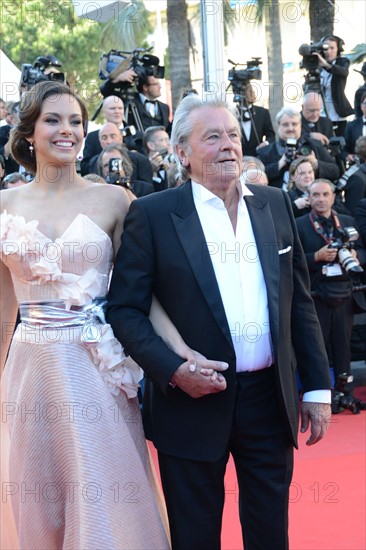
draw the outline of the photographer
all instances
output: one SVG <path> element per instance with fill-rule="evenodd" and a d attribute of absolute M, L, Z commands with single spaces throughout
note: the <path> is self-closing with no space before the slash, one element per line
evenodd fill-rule
<path fill-rule="evenodd" d="M 303 98 L 303 101 L 301 113 L 301 129 L 302 127 L 301 136 L 304 138 L 316 139 L 324 145 L 328 145 L 330 137 L 334 136 L 333 126 L 331 120 L 325 116 L 320 116 L 322 111 L 323 103 L 321 95 L 314 91 L 306 93 Z"/>
<path fill-rule="evenodd" d="M 325 104 L 328 116 L 332 122 L 336 136 L 343 136 L 346 127 L 347 117 L 354 113 L 354 112 L 345 94 L 345 89 L 349 71 L 350 62 L 348 58 L 341 56 L 344 44 L 343 40 L 337 36 L 333 35 L 329 35 L 322 39 L 323 45 L 327 47 L 320 53 L 316 51 L 312 54 L 317 56 L 320 68 L 320 78 L 325 100 Z"/>
<path fill-rule="evenodd" d="M 289 179 L 287 187 L 288 193 L 292 206 L 294 215 L 296 218 L 304 215 L 310 212 L 309 193 L 309 188 L 315 179 L 315 166 L 312 160 L 307 157 L 299 157 L 291 163 L 289 170 Z"/>
<path fill-rule="evenodd" d="M 317 177 L 328 178 L 326 179 L 335 180 L 339 177 L 339 169 L 335 161 L 324 146 L 319 141 L 311 139 L 301 140 L 301 116 L 299 112 L 291 108 L 285 107 L 277 114 L 276 119 L 278 126 L 278 140 L 268 146 L 257 149 L 257 155 L 264 163 L 270 186 L 281 187 L 288 182 L 288 170 L 291 163 L 298 156 L 308 156 L 314 164 Z"/>
<path fill-rule="evenodd" d="M 106 182 L 111 184 L 120 185 L 133 192 L 136 197 L 141 197 L 154 192 L 154 187 L 152 183 L 133 179 L 133 164 L 129 157 L 128 150 L 121 144 L 112 143 L 105 148 L 99 156 L 97 168 L 98 174 L 104 178 Z"/>
<path fill-rule="evenodd" d="M 335 198 L 334 186 L 329 180 L 319 179 L 310 184 L 309 193 L 310 213 L 296 219 L 296 222 L 308 265 L 311 281 L 311 289 L 314 296 L 314 300 L 329 358 L 333 367 L 335 380 L 342 374 L 351 374 L 351 357 L 350 346 L 353 318 L 353 300 L 364 300 L 362 293 L 352 292 L 355 280 L 357 284 L 361 270 L 358 259 L 362 265 L 366 262 L 366 252 L 359 239 L 352 243 L 347 239 L 344 227 L 354 227 L 355 221 L 349 216 L 338 214 L 332 209 Z M 347 256 L 348 263 L 342 261 L 343 253 Z"/>
<path fill-rule="evenodd" d="M 168 105 L 158 100 L 161 95 L 161 85 L 159 80 L 157 77 L 145 74 L 138 77 L 137 92 L 134 96 L 134 103 L 136 107 L 144 130 L 152 126 L 164 126 L 165 130 L 169 133 L 171 126 L 170 119 L 170 111 Z M 132 111 L 129 112 L 128 124 L 134 124 L 134 119 Z"/>
<path fill-rule="evenodd" d="M 138 152 L 129 150 L 126 146 L 128 156 L 133 165 L 134 169 L 132 177 L 133 180 L 144 181 L 151 183 L 152 179 L 152 170 L 149 161 L 145 155 Z M 124 141 L 123 134 L 119 129 L 117 125 L 111 122 L 106 122 L 100 129 L 98 132 L 98 136 L 100 147 L 100 152 L 105 149 L 112 144 L 125 145 Z M 90 159 L 89 164 L 89 173 L 97 172 L 99 153 Z"/>
<path fill-rule="evenodd" d="M 254 105 L 257 99 L 255 91 L 251 83 L 243 84 L 242 92 L 244 99 L 243 106 L 237 109 L 242 128 L 242 144 L 243 154 L 247 156 L 256 156 L 257 149 L 267 145 L 275 140 L 275 133 L 272 124 L 269 111 L 263 107 L 259 107 Z"/>
<path fill-rule="evenodd" d="M 355 153 L 358 163 L 352 166 L 352 168 L 359 168 L 350 175 L 344 188 L 344 202 L 346 207 L 353 217 L 354 211 L 360 201 L 366 197 L 366 136 L 362 136 L 357 139 L 355 146 Z"/>
<path fill-rule="evenodd" d="M 366 136 L 366 92 L 364 92 L 360 99 L 359 107 L 363 116 L 359 117 L 352 121 L 347 123 L 345 134 L 345 141 L 346 143 L 344 153 L 350 163 L 355 162 L 355 147 L 357 139 L 362 136 Z"/>
<path fill-rule="evenodd" d="M 151 126 L 145 130 L 143 142 L 145 151 L 148 156 L 153 172 L 153 179 L 156 192 L 168 188 L 168 173 L 175 165 L 175 161 L 171 145 L 169 136 L 164 127 L 165 126 Z"/>

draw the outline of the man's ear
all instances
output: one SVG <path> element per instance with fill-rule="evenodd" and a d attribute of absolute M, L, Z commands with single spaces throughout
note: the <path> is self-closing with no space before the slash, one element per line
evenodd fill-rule
<path fill-rule="evenodd" d="M 182 165 L 186 167 L 190 166 L 189 165 L 189 158 L 184 148 L 180 147 L 181 146 L 176 146 L 175 150 Z"/>
<path fill-rule="evenodd" d="M 146 144 L 148 148 L 149 149 L 153 151 L 155 151 L 156 150 L 154 142 L 148 141 L 147 140 Z"/>

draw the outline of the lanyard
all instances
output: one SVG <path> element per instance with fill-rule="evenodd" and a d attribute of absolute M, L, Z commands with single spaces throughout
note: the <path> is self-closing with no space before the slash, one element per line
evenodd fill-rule
<path fill-rule="evenodd" d="M 332 230 L 328 236 L 319 222 L 317 218 L 314 218 L 312 212 L 309 215 L 310 222 L 313 228 L 316 232 L 316 233 L 320 235 L 323 240 L 328 244 L 332 242 L 333 232 Z M 331 213 L 334 223 L 335 228 L 339 230 L 342 227 L 336 214 L 332 209 Z"/>

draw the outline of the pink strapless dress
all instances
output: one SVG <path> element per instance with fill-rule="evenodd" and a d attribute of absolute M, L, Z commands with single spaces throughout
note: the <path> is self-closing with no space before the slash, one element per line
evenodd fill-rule
<path fill-rule="evenodd" d="M 78 215 L 61 237 L 54 242 L 38 231 L 38 221 L 25 222 L 24 217 L 9 215 L 5 211 L 0 217 L 0 256 L 10 270 L 23 318 L 14 335 L 2 380 L 1 457 L 2 490 L 1 549 L 13 548 L 41 550 L 62 549 L 154 550 L 170 548 L 165 512 L 146 444 L 136 393 L 141 373 L 139 367 L 125 356 L 109 325 L 103 322 L 101 309 L 95 306 L 95 299 L 106 295 L 112 263 L 112 243 L 107 234 L 85 215 Z"/>

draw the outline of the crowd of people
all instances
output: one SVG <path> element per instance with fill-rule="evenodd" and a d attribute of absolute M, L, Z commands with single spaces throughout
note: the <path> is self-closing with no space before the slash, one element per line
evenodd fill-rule
<path fill-rule="evenodd" d="M 268 110 L 258 106 L 251 82 L 243 84 L 244 108 L 233 109 L 219 99 L 201 99 L 195 90 L 187 91 L 171 120 L 169 106 L 160 101 L 160 79 L 150 74 L 139 76 L 132 110 L 121 92 L 138 77 L 131 67 L 103 86 L 102 127 L 88 134 L 86 104 L 64 83 L 51 80 L 38 83 L 12 106 L 0 101 L 0 112 L 7 122 L 0 130 L 1 222 L 0 244 L 2 341 L 1 354 L 3 415 L 1 426 L 2 523 L 1 548 L 78 548 L 220 550 L 226 463 L 233 455 L 239 487 L 239 508 L 245 549 L 288 550 L 288 504 L 300 415 L 301 432 L 309 430 L 308 447 L 322 440 L 330 423 L 332 391 L 338 391 L 338 377 L 351 375 L 350 343 L 354 311 L 366 311 L 364 268 L 366 260 L 366 93 L 357 94 L 361 116 L 346 122 L 353 111 L 344 93 L 349 61 L 341 56 L 343 43 L 338 37 L 328 36 L 323 55 L 318 54 L 322 89 L 306 91 L 301 112 L 285 106 L 276 116 L 277 136 Z M 145 438 L 157 447 L 164 500 L 157 482 Z M 143 377 L 142 417 L 139 389 Z M 352 385 L 343 390 L 352 398 Z"/>

